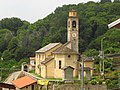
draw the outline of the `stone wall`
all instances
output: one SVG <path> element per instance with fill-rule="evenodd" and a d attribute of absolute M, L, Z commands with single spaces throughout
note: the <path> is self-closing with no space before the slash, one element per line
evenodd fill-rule
<path fill-rule="evenodd" d="M 86 85 L 85 88 L 85 90 L 107 90 L 107 86 L 105 85 Z"/>
<path fill-rule="evenodd" d="M 53 90 L 80 90 L 80 85 L 76 84 L 62 84 L 64 85 L 60 85 L 57 87 L 56 88 L 55 85 Z"/>
<path fill-rule="evenodd" d="M 81 88 L 80 84 L 63 84 L 59 85 L 55 84 L 52 85 L 53 84 L 49 85 L 48 86 L 47 90 L 81 90 Z M 107 89 L 106 85 L 85 85 L 85 90 L 107 90 Z"/>
<path fill-rule="evenodd" d="M 49 85 L 47 86 L 42 86 L 42 88 L 41 89 L 39 88 L 38 90 L 81 90 L 81 85 L 77 83 L 67 83 L 59 82 L 57 83 L 53 82 L 49 82 Z M 102 85 L 85 85 L 85 90 L 107 90 L 107 86 L 104 84 Z"/>

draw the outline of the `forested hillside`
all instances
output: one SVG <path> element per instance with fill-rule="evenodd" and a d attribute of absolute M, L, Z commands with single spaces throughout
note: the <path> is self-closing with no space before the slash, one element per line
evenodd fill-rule
<path fill-rule="evenodd" d="M 30 56 L 34 56 L 34 52 L 38 49 L 42 47 L 51 42 L 57 42 L 66 43 L 67 23 L 68 12 L 72 9 L 75 9 L 78 13 L 80 29 L 79 38 L 80 50 L 81 54 L 89 49 L 99 50 L 100 48 L 100 41 L 101 37 L 105 36 L 106 37 L 105 42 L 105 47 L 106 53 L 120 53 L 119 51 L 117 51 L 120 46 L 118 42 L 119 42 L 120 34 L 120 30 L 118 29 L 113 29 L 109 30 L 107 26 L 110 23 L 119 18 L 120 18 L 120 3 L 118 2 L 110 3 L 112 2 L 102 3 L 89 2 L 87 3 L 80 3 L 77 5 L 64 5 L 61 7 L 56 8 L 56 10 L 52 13 L 43 19 L 41 19 L 32 24 L 26 21 L 24 21 L 18 18 L 12 17 L 14 18 L 5 18 L 1 20 L 0 21 L 0 56 L 6 61 L 14 59 L 17 61 Z"/>
<path fill-rule="evenodd" d="M 88 48 L 84 51 L 84 55 L 85 54 L 88 56 L 98 56 L 99 54 L 100 49 L 101 51 L 100 47 L 101 49 L 100 43 L 101 45 L 101 41 L 104 37 L 103 43 L 103 47 L 105 55 L 106 54 L 120 54 L 120 29 L 114 29 L 116 28 L 108 30 L 105 34 L 104 34 L 98 37 L 94 40 L 91 41 L 87 47 Z"/>
<path fill-rule="evenodd" d="M 101 2 L 99 3 L 92 2 L 84 3 L 80 3 L 77 5 L 64 5 L 61 7 L 56 8 L 54 12 L 47 16 L 43 19 L 41 19 L 33 23 L 27 22 L 29 21 L 24 21 L 19 18 L 14 17 L 12 18 L 5 18 L 1 20 L 0 21 L 0 58 L 1 56 L 0 65 L 0 78 L 1 78 L 0 82 L 4 80 L 11 72 L 18 70 L 20 70 L 20 67 L 23 62 L 29 62 L 28 58 L 33 55 L 34 57 L 35 51 L 49 43 L 59 42 L 64 43 L 67 41 L 67 23 L 68 13 L 71 9 L 75 9 L 78 13 L 80 30 L 79 35 L 79 47 L 80 51 L 82 54 L 86 54 L 88 56 L 94 56 L 94 55 L 98 56 L 100 48 L 100 42 L 103 37 L 105 37 L 104 41 L 103 42 L 103 47 L 106 55 L 107 54 L 120 53 L 120 29 L 108 29 L 108 24 L 119 18 L 120 18 L 120 2 L 119 0 L 115 0 L 112 4 L 111 0 L 101 0 Z M 112 70 L 112 61 L 110 60 L 105 60 L 105 73 L 113 71 Z M 117 80 L 113 82 L 112 82 L 111 78 L 107 84 L 108 88 L 116 87 L 116 86 L 118 82 Z M 95 72 L 99 72 L 99 66 L 100 65 L 96 64 L 95 68 Z M 97 63 L 98 60 L 94 62 Z M 111 76 L 112 74 L 108 75 Z"/>

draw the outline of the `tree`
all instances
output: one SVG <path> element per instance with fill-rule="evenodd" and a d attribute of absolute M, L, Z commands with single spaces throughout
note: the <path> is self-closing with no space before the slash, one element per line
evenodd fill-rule
<path fill-rule="evenodd" d="M 13 58 L 13 54 L 8 50 L 5 50 L 2 55 L 2 56 L 6 62 L 7 61 L 8 61 L 12 59 Z"/>
<path fill-rule="evenodd" d="M 120 49 L 119 41 L 120 35 L 120 29 L 111 29 L 109 30 L 103 35 L 94 40 L 88 45 L 88 49 L 91 49 L 89 48 L 94 49 L 100 50 L 100 42 L 102 37 L 106 37 L 106 39 L 104 41 L 104 49 L 105 53 L 110 54 L 115 53 L 119 53 Z"/>
<path fill-rule="evenodd" d="M 116 3 L 120 2 L 120 0 L 114 0 L 114 2 L 118 2 Z"/>
<path fill-rule="evenodd" d="M 101 3 L 111 2 L 111 0 L 101 0 Z"/>
<path fill-rule="evenodd" d="M 14 18 L 5 18 L 0 21 L 0 49 L 1 55 L 4 51 L 8 50 L 11 54 L 12 53 L 15 58 L 16 59 L 20 60 L 22 58 L 28 57 L 32 55 L 33 57 L 35 51 L 44 46 L 47 44 L 55 42 L 60 42 L 64 44 L 67 40 L 67 22 L 68 12 L 73 8 L 78 12 L 79 24 L 80 28 L 79 26 L 79 48 L 81 53 L 83 53 L 85 51 L 89 56 L 92 51 L 93 50 L 90 51 L 89 49 L 94 49 L 97 51 L 101 50 L 100 49 L 100 39 L 106 32 L 109 34 L 105 35 L 111 40 L 106 39 L 104 43 L 105 45 L 105 53 L 111 53 L 116 52 L 116 53 L 120 52 L 119 48 L 120 48 L 118 44 L 117 43 L 119 40 L 119 30 L 112 30 L 109 32 L 107 25 L 115 20 L 117 20 L 119 18 L 120 12 L 119 13 L 120 7 L 120 3 L 104 3 L 104 4 L 92 2 L 87 2 L 89 3 L 81 3 L 77 5 L 63 5 L 63 7 L 57 7 L 54 13 L 52 13 L 43 19 L 41 19 L 31 24 L 30 23 L 26 21 L 22 21 L 21 19 L 13 17 Z M 110 0 L 101 0 L 104 2 L 110 2 Z M 88 50 L 88 54 L 87 52 Z"/>
<path fill-rule="evenodd" d="M 9 43 L 7 48 L 10 52 L 11 50 L 13 54 L 15 50 L 16 50 L 18 46 L 18 41 L 17 37 L 13 37 Z"/>
<path fill-rule="evenodd" d="M 91 37 L 95 38 L 93 37 L 95 37 L 95 33 L 97 30 L 97 26 L 98 26 L 96 21 L 93 21 L 91 26 L 92 32 Z"/>
<path fill-rule="evenodd" d="M 99 52 L 95 49 L 88 49 L 90 50 L 86 50 L 83 54 L 85 54 L 85 55 L 90 57 L 94 56 L 98 56 Z"/>
<path fill-rule="evenodd" d="M 7 49 L 8 44 L 12 37 L 12 32 L 7 29 L 0 29 L 0 52 L 2 52 Z"/>
<path fill-rule="evenodd" d="M 13 35 L 16 35 L 17 31 L 23 24 L 23 22 L 19 19 L 14 17 L 12 18 L 5 18 L 0 21 L 0 27 L 3 29 L 10 29 L 8 30 L 12 31 Z"/>

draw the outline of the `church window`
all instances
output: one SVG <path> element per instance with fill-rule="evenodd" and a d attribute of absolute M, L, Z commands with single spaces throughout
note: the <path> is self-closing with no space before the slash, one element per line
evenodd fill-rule
<path fill-rule="evenodd" d="M 68 55 L 68 59 L 69 58 L 72 56 Z"/>
<path fill-rule="evenodd" d="M 79 66 L 82 67 L 81 63 Z"/>
<path fill-rule="evenodd" d="M 76 28 L 76 21 L 73 21 L 72 24 L 72 28 Z"/>
<path fill-rule="evenodd" d="M 70 27 L 70 21 L 68 21 L 68 27 Z"/>
<path fill-rule="evenodd" d="M 76 15 L 74 11 L 73 14 L 74 17 Z"/>
<path fill-rule="evenodd" d="M 54 68 L 56 68 L 56 59 L 54 62 Z"/>
<path fill-rule="evenodd" d="M 59 69 L 61 69 L 61 61 L 59 61 Z"/>

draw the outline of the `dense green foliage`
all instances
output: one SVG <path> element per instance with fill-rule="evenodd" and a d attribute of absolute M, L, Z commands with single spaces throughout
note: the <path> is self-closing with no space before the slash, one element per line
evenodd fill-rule
<path fill-rule="evenodd" d="M 29 22 L 20 20 L 19 18 L 6 18 L 1 20 L 0 23 L 0 52 L 2 57 L 6 60 L 14 59 L 18 61 L 23 58 L 25 57 L 34 56 L 34 52 L 38 49 L 51 42 L 59 42 L 64 43 L 68 40 L 66 40 L 67 35 L 67 31 L 66 26 L 67 28 L 66 21 L 67 23 L 68 12 L 73 8 L 77 10 L 79 19 L 80 19 L 80 30 L 79 37 L 80 51 L 81 53 L 84 51 L 92 48 L 93 49 L 99 50 L 100 48 L 100 39 L 105 32 L 107 34 L 103 35 L 107 37 L 105 41 L 106 47 L 106 53 L 117 53 L 120 51 L 112 50 L 112 48 L 119 48 L 117 43 L 114 42 L 108 42 L 112 39 L 116 41 L 119 39 L 119 34 L 118 36 L 119 30 L 108 30 L 108 29 L 107 25 L 111 22 L 119 18 L 120 12 L 119 13 L 120 7 L 120 3 L 110 3 L 112 2 L 104 3 L 99 3 L 89 2 L 84 4 L 82 3 L 77 4 L 79 5 L 64 5 L 63 7 L 59 7 L 54 11 L 56 12 L 52 13 L 43 19 L 41 20 L 36 21 L 35 23 L 31 24 Z M 113 33 L 110 32 L 112 31 Z M 111 37 L 110 35 L 111 33 Z"/>
<path fill-rule="evenodd" d="M 8 75 L 12 73 L 13 72 L 22 70 L 21 69 L 21 64 L 24 62 L 28 63 L 29 60 L 27 59 L 20 59 L 22 60 L 18 62 L 14 60 L 10 60 L 6 62 L 7 61 L 2 60 L 4 61 L 0 61 L 0 75 L 1 79 L 0 82 L 5 80 L 8 76 Z"/>
<path fill-rule="evenodd" d="M 119 0 L 115 0 L 112 4 L 111 0 L 101 0 L 101 2 L 100 3 L 96 3 L 91 1 L 87 3 L 80 3 L 77 5 L 64 5 L 61 7 L 56 8 L 56 10 L 52 13 L 43 19 L 41 19 L 31 24 L 30 23 L 26 21 L 22 21 L 21 19 L 17 18 L 7 18 L 0 20 L 0 55 L 3 59 L 2 63 L 0 63 L 0 67 L 7 68 L 9 68 L 7 72 L 10 72 L 10 68 L 15 65 L 15 66 L 19 66 L 19 70 L 22 61 L 19 60 L 26 58 L 27 58 L 31 56 L 34 56 L 35 51 L 49 43 L 55 42 L 59 42 L 64 43 L 67 41 L 67 21 L 68 13 L 71 9 L 75 9 L 78 13 L 79 21 L 79 32 L 79 46 L 80 52 L 88 56 L 98 56 L 100 50 L 100 46 L 101 40 L 104 36 L 105 38 L 103 41 L 103 48 L 106 54 L 120 53 L 120 29 L 108 29 L 108 24 L 119 18 L 120 18 L 120 4 Z M 105 60 L 105 72 L 107 72 L 111 71 L 112 64 L 110 60 Z M 96 65 L 96 72 L 99 71 L 99 66 Z M 115 84 L 111 82 L 107 84 L 109 85 L 107 86 L 113 85 Z M 3 77 L 7 77 L 4 75 L 8 75 L 5 72 Z M 99 60 L 94 63 L 99 64 Z M 92 81 L 91 83 L 95 84 L 96 82 Z M 19 63 L 15 62 L 17 61 L 21 61 Z"/>
<path fill-rule="evenodd" d="M 101 0 L 101 3 L 111 2 L 111 0 Z"/>
<path fill-rule="evenodd" d="M 114 2 L 118 2 L 116 3 L 120 2 L 120 0 L 114 0 Z"/>
<path fill-rule="evenodd" d="M 111 29 L 109 30 L 104 34 L 100 36 L 96 39 L 92 41 L 91 42 L 88 46 L 85 52 L 83 53 L 86 54 L 88 56 L 92 56 L 96 55 L 97 56 L 98 55 L 101 48 L 100 43 L 101 45 L 101 40 L 104 36 L 105 38 L 103 41 L 103 47 L 105 54 L 115 54 L 120 53 L 120 40 L 119 42 L 120 36 L 120 29 Z"/>

